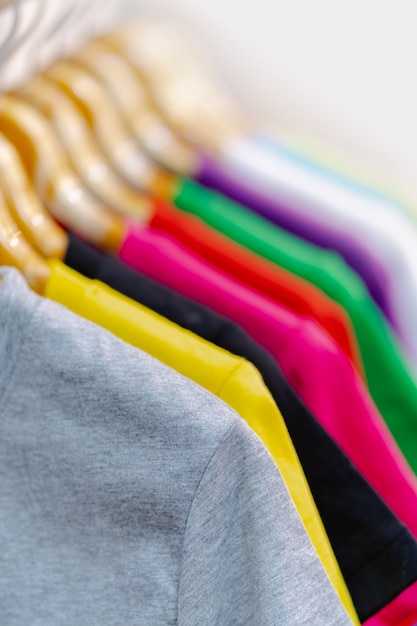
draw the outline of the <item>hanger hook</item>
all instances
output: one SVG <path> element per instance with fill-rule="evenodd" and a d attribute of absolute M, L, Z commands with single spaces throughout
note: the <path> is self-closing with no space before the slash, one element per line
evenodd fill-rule
<path fill-rule="evenodd" d="M 20 21 L 20 14 L 21 0 L 13 0 L 13 10 L 14 8 L 13 20 L 11 28 L 5 40 L 2 44 L 0 48 L 0 63 L 7 54 L 10 47 L 13 43 L 13 40 L 18 30 Z"/>
<path fill-rule="evenodd" d="M 27 41 L 36 28 L 42 20 L 42 16 L 44 13 L 44 9 L 46 5 L 47 0 L 32 0 L 36 2 L 37 8 L 35 15 L 33 16 L 25 30 L 24 30 L 19 37 L 16 37 L 14 42 L 8 48 L 5 52 L 3 58 L 3 62 L 8 58 Z"/>
<path fill-rule="evenodd" d="M 5 56 L 10 57 L 14 52 L 17 56 L 20 52 L 22 56 L 21 66 L 23 69 L 20 82 L 24 81 L 38 71 L 42 70 L 44 64 L 45 48 L 59 36 L 62 30 L 77 10 L 79 1 L 75 0 L 70 6 L 60 11 L 58 17 L 54 9 L 54 4 L 53 0 L 34 0 L 38 3 L 34 15 L 32 15 L 29 25 L 11 48 L 8 48 Z M 8 82 L 13 82 L 13 89 L 16 85 L 16 79 L 14 78 Z M 62 42 L 62 37 L 58 37 L 61 44 Z M 16 77 L 18 81 L 20 77 Z"/>

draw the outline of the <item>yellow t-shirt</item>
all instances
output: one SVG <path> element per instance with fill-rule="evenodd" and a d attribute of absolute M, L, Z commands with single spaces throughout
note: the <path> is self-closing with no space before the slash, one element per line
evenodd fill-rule
<path fill-rule="evenodd" d="M 237 412 L 260 438 L 276 463 L 308 534 L 330 579 L 353 623 L 359 624 L 355 610 L 310 491 L 299 460 L 280 412 L 256 368 L 244 359 L 231 354 L 113 290 L 99 281 L 87 279 L 58 261 L 50 261 L 51 273 L 46 286 L 45 296 L 64 305 L 77 314 L 107 329 L 123 340 L 143 350 L 197 383 L 220 398 Z"/>

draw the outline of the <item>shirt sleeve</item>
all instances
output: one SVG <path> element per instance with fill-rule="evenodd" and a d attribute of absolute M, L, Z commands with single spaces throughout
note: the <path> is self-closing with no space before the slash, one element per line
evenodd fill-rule
<path fill-rule="evenodd" d="M 220 625 L 344 626 L 351 623 L 327 576 L 309 539 L 274 462 L 258 438 L 241 420 L 230 430 L 217 449 L 206 468 L 192 502 L 185 530 L 179 586 L 178 605 L 178 622 L 179 626 Z"/>

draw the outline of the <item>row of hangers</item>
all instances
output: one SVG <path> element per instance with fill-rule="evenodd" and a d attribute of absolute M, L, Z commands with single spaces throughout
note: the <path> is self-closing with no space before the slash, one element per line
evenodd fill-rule
<path fill-rule="evenodd" d="M 216 153 L 223 142 L 246 132 L 247 124 L 235 105 L 205 70 L 177 31 L 159 19 L 142 18 L 92 38 L 71 54 L 57 59 L 17 87 L 0 94 L 0 264 L 16 266 L 23 274 L 32 288 L 42 294 L 50 272 L 47 258 L 64 259 L 67 243 L 66 228 L 103 250 L 113 252 L 120 247 L 128 219 L 146 224 L 152 216 L 152 197 L 169 198 L 183 176 L 192 178 L 198 170 L 201 151 Z M 8 35 L 0 54 L 4 61 L 31 31 L 26 30 L 13 45 L 13 36 Z M 58 24 L 73 28 L 80 15 L 75 3 Z M 16 34 L 18 20 L 15 16 L 10 33 Z M 14 9 L 17 17 L 21 0 L 15 0 Z M 48 29 L 56 35 L 58 22 Z"/>

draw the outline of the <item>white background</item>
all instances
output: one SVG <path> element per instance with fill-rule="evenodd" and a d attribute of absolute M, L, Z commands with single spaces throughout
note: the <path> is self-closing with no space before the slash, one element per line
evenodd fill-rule
<path fill-rule="evenodd" d="M 358 161 L 363 160 L 377 165 L 381 172 L 395 181 L 399 181 L 417 198 L 417 99 L 416 78 L 417 46 L 417 0 L 275 0 L 124 0 L 139 13 L 150 9 L 178 17 L 187 23 L 204 52 L 209 54 L 214 66 L 242 105 L 251 114 L 285 129 L 294 129 L 320 139 L 323 143 L 341 149 Z M 8 84 L 6 78 L 14 79 L 37 62 L 37 43 L 27 55 L 20 54 L 20 63 L 7 68 L 0 64 L 0 90 Z M 123 0 L 94 0 L 96 16 L 112 6 L 119 7 Z M 69 6 L 76 0 L 41 0 L 50 7 Z M 25 9 L 35 11 L 36 0 L 26 1 Z M 0 31 L 6 28 L 5 19 L 0 12 Z M 74 29 L 67 34 L 68 41 L 75 39 L 77 34 Z M 49 51 L 43 47 L 43 56 Z"/>
<path fill-rule="evenodd" d="M 415 194 L 417 190 L 417 0 L 148 0 L 130 3 L 144 9 L 152 7 L 186 19 L 204 49 L 209 52 L 229 87 L 249 111 L 281 126 L 294 128 L 320 137 L 323 142 L 341 148 L 353 156 L 377 165 L 381 172 L 400 180 Z"/>

